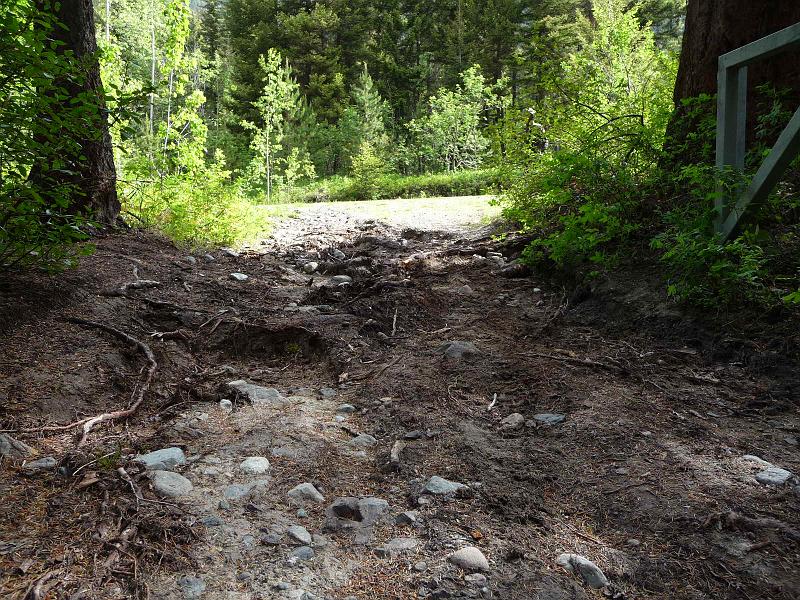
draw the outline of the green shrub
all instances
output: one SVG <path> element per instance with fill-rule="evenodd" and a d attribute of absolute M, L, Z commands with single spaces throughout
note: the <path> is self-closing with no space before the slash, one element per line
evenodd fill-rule
<path fill-rule="evenodd" d="M 202 246 L 239 243 L 253 240 L 265 231 L 269 224 L 263 210 L 249 201 L 245 195 L 229 181 L 230 173 L 224 170 L 222 157 L 218 154 L 216 162 L 194 173 L 169 176 L 160 181 L 150 183 L 138 190 L 123 208 L 147 226 L 157 228 L 174 240 L 194 246 Z"/>

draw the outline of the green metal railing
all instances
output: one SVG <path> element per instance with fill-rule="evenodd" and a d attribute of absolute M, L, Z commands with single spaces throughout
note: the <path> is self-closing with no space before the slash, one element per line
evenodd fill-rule
<path fill-rule="evenodd" d="M 716 166 L 721 171 L 735 170 L 741 172 L 745 167 L 747 71 L 748 65 L 800 46 L 800 23 L 799 23 L 720 56 L 718 71 L 718 113 L 716 149 Z M 728 239 L 735 231 L 740 221 L 748 209 L 765 200 L 789 165 L 800 153 L 800 107 L 798 109 L 746 189 L 735 198 L 721 184 L 716 203 L 717 216 L 715 227 L 723 239 Z"/>

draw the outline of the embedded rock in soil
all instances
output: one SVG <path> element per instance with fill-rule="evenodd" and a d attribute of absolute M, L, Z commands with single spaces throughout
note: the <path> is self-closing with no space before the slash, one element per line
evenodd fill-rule
<path fill-rule="evenodd" d="M 591 561 L 582 556 L 574 554 L 564 553 L 557 558 L 556 563 L 572 573 L 578 575 L 591 587 L 597 589 L 603 588 L 610 583 L 600 568 Z"/>
<path fill-rule="evenodd" d="M 58 464 L 58 462 L 55 458 L 51 457 L 48 457 L 40 459 L 24 464 L 24 470 L 30 473 L 32 473 L 36 471 L 49 470 L 55 469 Z"/>
<path fill-rule="evenodd" d="M 158 470 L 152 472 L 151 479 L 154 489 L 159 495 L 167 497 L 180 497 L 188 494 L 193 490 L 193 486 L 190 481 L 181 475 L 170 471 Z"/>
<path fill-rule="evenodd" d="M 233 409 L 233 404 L 230 400 L 226 399 L 222 399 L 219 401 L 219 405 L 222 410 L 226 412 L 231 412 Z"/>
<path fill-rule="evenodd" d="M 305 264 L 303 267 L 304 272 L 308 274 L 313 274 L 318 269 L 319 265 L 317 262 L 312 261 Z"/>
<path fill-rule="evenodd" d="M 238 282 L 243 282 L 248 280 L 249 276 L 245 274 L 236 272 L 230 274 L 230 277 L 234 280 Z"/>
<path fill-rule="evenodd" d="M 348 285 L 352 283 L 352 278 L 347 275 L 336 275 L 329 280 L 329 284 L 335 287 L 344 285 Z"/>
<path fill-rule="evenodd" d="M 6 434 L 0 434 L 0 456 L 11 458 L 24 458 L 31 455 L 33 453 L 33 449 L 26 444 Z"/>
<path fill-rule="evenodd" d="M 356 407 L 350 404 L 343 404 L 336 408 L 338 413 L 346 414 L 350 414 L 356 412 Z"/>
<path fill-rule="evenodd" d="M 465 571 L 473 572 L 476 571 L 488 571 L 490 568 L 488 561 L 482 552 L 477 548 L 470 546 L 461 549 L 451 554 L 447 557 L 449 561 Z"/>
<path fill-rule="evenodd" d="M 263 457 L 247 457 L 239 466 L 240 470 L 246 473 L 257 475 L 259 474 L 263 474 L 269 471 L 270 467 L 269 461 Z"/>
<path fill-rule="evenodd" d="M 290 558 L 294 558 L 296 560 L 303 560 L 303 561 L 312 559 L 314 556 L 314 550 L 309 546 L 301 546 L 293 550 L 290 554 Z"/>
<path fill-rule="evenodd" d="M 261 484 L 262 486 L 265 482 L 261 481 L 256 483 L 244 484 L 232 484 L 226 487 L 223 493 L 225 500 L 231 501 L 235 501 L 243 499 L 251 495 L 254 490 Z"/>
<path fill-rule="evenodd" d="M 446 358 L 458 360 L 478 355 L 480 352 L 476 346 L 472 342 L 456 341 L 448 341 L 441 345 L 437 350 L 438 353 L 443 354 Z"/>
<path fill-rule="evenodd" d="M 371 540 L 373 527 L 385 514 L 389 508 L 388 502 L 380 498 L 370 497 L 357 498 L 353 497 L 343 497 L 335 500 L 326 511 L 326 517 L 325 528 L 330 531 L 355 531 L 355 544 L 368 544 Z"/>
<path fill-rule="evenodd" d="M 375 548 L 375 553 L 378 557 L 385 558 L 390 558 L 394 556 L 412 551 L 419 546 L 420 542 L 417 538 L 403 537 L 398 538 L 394 538 Z"/>
<path fill-rule="evenodd" d="M 293 525 L 288 528 L 287 532 L 289 536 L 304 546 L 310 546 L 312 542 L 312 536 L 305 527 L 298 525 Z"/>
<path fill-rule="evenodd" d="M 145 454 L 136 456 L 133 460 L 144 465 L 146 469 L 167 471 L 186 464 L 186 458 L 182 449 L 177 447 L 171 447 L 158 450 Z"/>
<path fill-rule="evenodd" d="M 302 483 L 290 490 L 287 495 L 291 498 L 298 501 L 310 501 L 318 503 L 322 503 L 325 498 L 311 483 Z"/>
<path fill-rule="evenodd" d="M 395 523 L 399 525 L 415 525 L 419 520 L 419 511 L 407 511 L 400 514 L 395 517 Z"/>
<path fill-rule="evenodd" d="M 479 586 L 485 585 L 487 582 L 487 577 L 480 573 L 473 573 L 465 576 L 464 579 L 467 582 Z"/>
<path fill-rule="evenodd" d="M 280 392 L 273 388 L 267 388 L 256 385 L 243 380 L 237 380 L 228 383 L 226 387 L 247 398 L 254 404 L 265 404 L 282 402 L 284 398 Z"/>
<path fill-rule="evenodd" d="M 206 588 L 205 582 L 201 578 L 195 577 L 187 576 L 178 580 L 177 584 L 183 593 L 183 597 L 187 600 L 195 600 L 201 598 Z"/>
<path fill-rule="evenodd" d="M 534 415 L 533 419 L 536 423 L 553 426 L 561 423 L 565 421 L 566 416 L 562 414 L 542 413 L 540 414 Z"/>
<path fill-rule="evenodd" d="M 758 482 L 765 485 L 782 486 L 792 477 L 792 473 L 790 471 L 774 466 L 772 466 L 758 473 L 755 477 Z"/>
<path fill-rule="evenodd" d="M 375 446 L 377 442 L 376 438 L 368 434 L 362 434 L 350 440 L 349 444 L 352 446 L 362 448 L 367 448 Z"/>
<path fill-rule="evenodd" d="M 513 413 L 505 417 L 501 422 L 502 426 L 507 429 L 512 429 L 520 427 L 524 425 L 525 421 L 525 417 L 520 413 Z"/>
<path fill-rule="evenodd" d="M 460 483 L 447 480 L 438 476 L 432 476 L 423 488 L 423 493 L 426 493 L 434 495 L 445 495 L 454 494 L 468 488 L 468 486 Z"/>
<path fill-rule="evenodd" d="M 240 253 L 232 249 L 228 248 L 222 248 L 221 250 L 222 254 L 228 257 L 235 258 L 240 256 Z"/>

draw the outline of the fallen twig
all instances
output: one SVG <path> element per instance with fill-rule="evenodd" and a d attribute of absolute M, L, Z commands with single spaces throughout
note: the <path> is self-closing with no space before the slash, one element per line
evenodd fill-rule
<path fill-rule="evenodd" d="M 564 356 L 560 356 L 541 353 L 529 353 L 527 356 L 537 357 L 579 365 L 605 369 L 615 373 L 625 373 L 626 370 L 618 366 L 591 360 L 584 358 L 576 358 Z"/>

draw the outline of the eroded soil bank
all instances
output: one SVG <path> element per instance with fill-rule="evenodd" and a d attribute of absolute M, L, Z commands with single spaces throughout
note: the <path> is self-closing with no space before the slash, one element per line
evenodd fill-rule
<path fill-rule="evenodd" d="M 799 339 L 779 326 L 762 336 L 743 335 L 741 326 L 703 323 L 666 304 L 643 281 L 598 282 L 594 289 L 565 292 L 537 276 L 504 278 L 500 267 L 520 250 L 513 237 L 498 242 L 487 228 L 430 224 L 422 211 L 409 228 L 318 207 L 284 222 L 262 246 L 238 256 L 220 251 L 192 257 L 153 235 L 132 233 L 105 237 L 77 271 L 50 278 L 30 275 L 12 280 L 0 292 L 0 426 L 27 447 L 8 448 L 0 469 L 0 595 L 4 598 L 507 598 L 560 600 L 602 597 L 664 599 L 787 599 L 800 597 L 798 454 L 800 375 L 789 355 Z M 140 408 L 131 418 L 96 424 L 79 447 L 84 429 L 44 430 L 126 407 L 147 377 L 148 360 L 140 347 L 96 326 L 67 321 L 70 316 L 105 325 L 148 345 L 158 366 Z M 583 556 L 601 568 L 609 586 L 594 590 L 591 574 L 571 573 L 556 562 L 563 552 Z M 183 451 L 150 469 L 133 457 L 166 447 Z M 450 555 L 466 547 L 481 551 L 466 563 Z M 139 280 L 157 283 L 120 289 Z"/>

